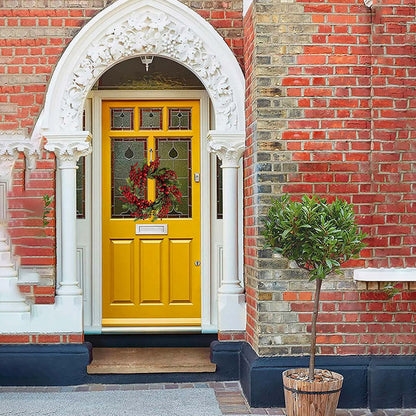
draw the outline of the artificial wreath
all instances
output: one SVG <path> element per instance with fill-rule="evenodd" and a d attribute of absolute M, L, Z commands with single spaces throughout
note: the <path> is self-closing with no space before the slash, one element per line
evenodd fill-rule
<path fill-rule="evenodd" d="M 123 203 L 123 209 L 129 212 L 136 220 L 141 219 L 146 219 L 152 217 L 152 219 L 167 217 L 172 207 L 176 209 L 178 204 L 181 200 L 182 195 L 178 187 L 177 175 L 173 170 L 161 167 L 159 157 L 155 160 L 148 163 L 145 161 L 142 167 L 138 167 L 138 163 L 131 166 L 129 176 L 126 180 L 127 185 L 119 187 L 121 195 L 119 198 Z M 156 199 L 153 201 L 146 199 L 147 179 L 154 179 L 156 183 Z"/>

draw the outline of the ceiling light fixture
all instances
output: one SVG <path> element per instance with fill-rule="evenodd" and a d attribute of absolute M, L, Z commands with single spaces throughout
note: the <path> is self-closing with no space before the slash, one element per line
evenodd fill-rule
<path fill-rule="evenodd" d="M 146 72 L 148 72 L 149 66 L 153 61 L 154 56 L 150 55 L 146 55 L 144 56 L 140 56 L 140 57 L 142 64 L 144 64 L 146 68 Z"/>

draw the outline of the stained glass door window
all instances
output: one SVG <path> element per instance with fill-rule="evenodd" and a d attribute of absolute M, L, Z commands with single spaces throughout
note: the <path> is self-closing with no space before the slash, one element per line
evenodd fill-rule
<path fill-rule="evenodd" d="M 117 218 L 130 217 L 130 214 L 122 209 L 122 203 L 119 198 L 120 196 L 119 187 L 126 185 L 126 180 L 129 175 L 131 166 L 137 163 L 140 167 L 146 158 L 146 150 L 147 146 L 146 142 L 146 138 L 111 138 L 111 149 L 112 159 L 111 176 L 112 198 L 112 207 L 111 214 L 112 218 Z"/>
<path fill-rule="evenodd" d="M 190 218 L 192 215 L 192 177 L 191 154 L 191 138 L 156 138 L 156 154 L 160 159 L 160 165 L 176 172 L 179 184 L 179 188 L 182 195 L 181 201 L 176 210 L 172 209 L 167 216 L 170 218 Z"/>
<path fill-rule="evenodd" d="M 111 130 L 133 130 L 134 126 L 134 108 L 111 108 Z"/>
<path fill-rule="evenodd" d="M 191 108 L 168 108 L 169 113 L 168 116 L 169 121 L 168 130 L 191 130 L 192 123 L 191 114 Z"/>
<path fill-rule="evenodd" d="M 163 125 L 163 108 L 140 108 L 140 130 L 161 130 Z"/>
<path fill-rule="evenodd" d="M 77 162 L 76 181 L 76 207 L 77 219 L 81 219 L 85 218 L 85 158 L 81 157 Z"/>

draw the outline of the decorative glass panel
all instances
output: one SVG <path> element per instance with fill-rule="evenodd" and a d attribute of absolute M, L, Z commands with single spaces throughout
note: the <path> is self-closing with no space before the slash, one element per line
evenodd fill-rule
<path fill-rule="evenodd" d="M 85 219 L 85 157 L 80 157 L 77 163 L 76 180 L 76 214 L 78 219 Z M 86 130 L 86 113 L 83 109 L 83 118 L 82 122 L 83 130 Z"/>
<path fill-rule="evenodd" d="M 129 175 L 131 166 L 137 164 L 142 165 L 146 157 L 146 138 L 111 138 L 111 145 L 112 162 L 111 171 L 112 201 L 112 218 L 116 218 L 131 217 L 128 212 L 123 211 L 122 207 L 123 203 L 119 198 L 120 196 L 119 187 L 126 185 L 126 180 Z"/>
<path fill-rule="evenodd" d="M 217 156 L 216 161 L 216 174 L 217 178 L 216 183 L 216 196 L 217 202 L 216 200 L 217 210 L 217 219 L 223 219 L 223 181 L 222 174 L 221 161 Z"/>
<path fill-rule="evenodd" d="M 169 125 L 168 130 L 191 130 L 191 108 L 184 108 L 180 109 L 176 108 L 169 108 Z"/>
<path fill-rule="evenodd" d="M 134 126 L 134 108 L 111 108 L 111 130 L 133 130 Z"/>
<path fill-rule="evenodd" d="M 162 108 L 140 108 L 140 129 L 145 130 L 161 130 L 162 128 L 163 117 Z"/>
<path fill-rule="evenodd" d="M 78 168 L 76 172 L 76 205 L 77 219 L 81 219 L 85 218 L 85 157 L 80 157 L 77 163 Z"/>
<path fill-rule="evenodd" d="M 176 210 L 172 209 L 168 215 L 169 218 L 190 218 L 192 215 L 192 177 L 191 154 L 191 138 L 158 138 L 156 141 L 157 156 L 160 157 L 160 166 L 170 169 L 176 172 L 179 184 L 179 189 L 182 194 L 182 199 Z"/>

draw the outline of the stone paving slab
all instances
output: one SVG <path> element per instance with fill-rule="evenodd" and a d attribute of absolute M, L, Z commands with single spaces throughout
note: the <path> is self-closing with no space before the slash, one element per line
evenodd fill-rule
<path fill-rule="evenodd" d="M 0 393 L 0 416 L 18 415 L 33 416 L 43 415 L 70 416 L 76 415 L 91 416 L 117 416 L 121 415 L 130 416 L 193 416 L 197 415 L 206 416 L 222 416 L 213 389 L 191 388 L 193 389 L 133 390 L 84 391 L 58 392 L 18 392 Z"/>
<path fill-rule="evenodd" d="M 99 416 L 108 415 L 131 415 L 123 411 L 118 413 L 108 413 L 118 400 L 124 405 L 129 406 L 132 402 L 135 416 L 172 416 L 176 415 L 185 416 L 220 416 L 275 415 L 285 416 L 285 411 L 281 408 L 250 408 L 242 392 L 240 384 L 234 380 L 226 382 L 183 383 L 134 384 L 113 385 L 93 384 L 76 386 L 48 387 L 0 387 L 0 416 L 7 415 L 31 415 L 32 413 L 23 413 L 16 409 L 16 413 L 5 413 L 3 399 L 7 393 L 17 394 L 15 401 L 24 394 L 36 394 L 41 397 L 45 393 L 57 398 L 57 393 L 72 393 L 72 400 L 78 397 L 79 404 L 83 403 L 81 397 L 75 395 L 91 392 L 99 393 L 110 406 L 107 410 L 100 413 L 85 413 L 85 409 L 80 413 L 84 416 L 95 415 Z M 385 409 L 372 412 L 368 409 L 338 409 L 335 416 L 416 416 L 416 409 Z M 146 406 L 139 408 L 140 398 L 140 393 L 151 393 L 147 400 L 149 404 L 149 397 L 153 397 L 151 413 L 146 413 Z M 46 413 L 44 408 L 41 413 L 33 413 L 33 415 L 38 414 L 63 416 L 77 414 L 72 408 L 70 413 Z M 206 413 L 206 407 L 209 403 L 211 413 Z M 116 391 L 121 394 L 117 401 L 115 395 Z M 193 404 L 197 404 L 197 408 L 189 407 Z"/>

